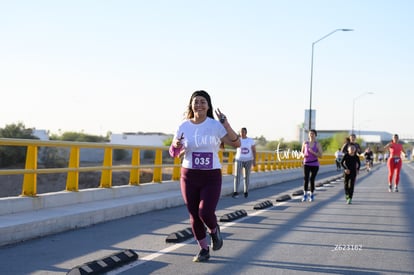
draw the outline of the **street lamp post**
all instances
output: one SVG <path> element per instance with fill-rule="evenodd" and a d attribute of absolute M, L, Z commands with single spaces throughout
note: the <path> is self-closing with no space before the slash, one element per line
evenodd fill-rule
<path fill-rule="evenodd" d="M 369 95 L 374 93 L 372 92 L 367 92 L 365 93 L 364 93 L 358 96 L 353 99 L 352 114 L 352 125 L 351 134 L 354 134 L 354 130 L 355 118 L 355 104 L 356 100 L 360 98 L 365 95 Z"/>
<path fill-rule="evenodd" d="M 317 40 L 312 43 L 312 48 L 311 63 L 311 67 L 310 86 L 310 92 L 309 111 L 309 118 L 308 131 L 311 129 L 312 125 L 312 95 L 313 77 L 313 68 L 314 52 L 314 48 L 315 44 L 328 37 L 338 31 L 353 31 L 353 29 L 336 29 Z"/>

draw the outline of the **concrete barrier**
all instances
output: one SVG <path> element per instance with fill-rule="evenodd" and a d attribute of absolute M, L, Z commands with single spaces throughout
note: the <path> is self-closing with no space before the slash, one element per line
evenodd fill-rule
<path fill-rule="evenodd" d="M 179 181 L 169 181 L 161 183 L 152 183 L 135 186 L 118 186 L 106 189 L 101 188 L 80 190 L 79 192 L 60 192 L 44 194 L 34 197 L 0 198 L 0 246 L 82 227 L 86 227 L 95 224 L 151 211 L 184 205 L 180 190 Z M 286 181 L 298 179 L 303 176 L 302 169 L 290 169 L 256 173 L 251 174 L 250 189 L 261 188 Z M 222 197 L 233 193 L 233 176 L 227 175 L 223 176 Z M 321 172 L 335 170 L 334 166 L 321 166 Z"/>

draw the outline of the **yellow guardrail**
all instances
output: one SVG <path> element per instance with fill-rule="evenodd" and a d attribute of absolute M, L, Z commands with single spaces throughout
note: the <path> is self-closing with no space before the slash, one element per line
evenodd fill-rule
<path fill-rule="evenodd" d="M 0 176 L 5 175 L 23 175 L 23 179 L 22 196 L 37 196 L 37 175 L 42 174 L 67 173 L 66 184 L 66 191 L 79 191 L 79 172 L 101 171 L 100 184 L 100 188 L 112 188 L 112 175 L 113 171 L 124 170 L 129 170 L 129 185 L 140 185 L 140 173 L 142 169 L 150 169 L 154 172 L 152 182 L 158 183 L 162 183 L 162 173 L 163 169 L 167 168 L 171 169 L 171 180 L 179 180 L 180 176 L 181 159 L 175 158 L 172 162 L 169 156 L 163 158 L 168 152 L 168 147 L 140 146 L 98 143 L 55 141 L 45 141 L 25 139 L 10 139 L 0 138 L 0 147 L 9 146 L 20 146 L 26 148 L 26 160 L 24 169 L 0 169 Z M 302 166 L 302 159 L 300 155 L 294 152 L 258 151 L 256 154 L 256 166 L 253 167 L 253 171 L 258 172 L 298 168 Z M 49 147 L 68 148 L 69 152 L 68 164 L 66 168 L 39 168 L 38 152 L 41 147 Z M 81 148 L 87 148 L 91 149 L 96 148 L 105 150 L 101 166 L 81 166 L 80 157 L 80 152 Z M 225 151 L 220 151 L 219 156 L 223 166 L 222 170 L 224 174 L 233 175 L 233 166 L 235 151 L 226 149 Z M 131 157 L 131 161 L 129 165 L 122 164 L 118 165 L 113 165 L 113 153 L 115 149 L 121 149 L 130 151 Z M 140 164 L 144 160 L 140 153 L 145 150 L 153 151 L 155 156 L 152 164 Z M 335 156 L 324 156 L 320 161 L 321 165 L 334 164 Z M 163 161 L 167 159 L 170 161 Z"/>

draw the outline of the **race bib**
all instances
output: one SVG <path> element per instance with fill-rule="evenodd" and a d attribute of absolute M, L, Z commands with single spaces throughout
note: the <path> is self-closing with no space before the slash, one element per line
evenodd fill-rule
<path fill-rule="evenodd" d="M 213 153 L 209 152 L 193 152 L 192 155 L 192 168 L 195 169 L 212 169 L 213 167 Z"/>
<path fill-rule="evenodd" d="M 249 148 L 243 147 L 241 149 L 241 154 L 249 154 L 250 152 Z"/>

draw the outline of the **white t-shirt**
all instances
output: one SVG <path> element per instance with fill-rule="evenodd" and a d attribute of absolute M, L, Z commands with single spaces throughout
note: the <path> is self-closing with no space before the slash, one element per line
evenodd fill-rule
<path fill-rule="evenodd" d="M 336 151 L 335 154 L 336 159 L 341 160 L 343 156 L 344 155 L 342 151 L 338 150 L 340 151 Z"/>
<path fill-rule="evenodd" d="M 242 138 L 240 139 L 241 143 L 241 146 L 237 148 L 235 158 L 236 160 L 245 161 L 253 160 L 254 159 L 252 147 L 253 146 L 255 145 L 255 141 L 253 139 L 246 137 L 248 138 Z"/>
<path fill-rule="evenodd" d="M 182 140 L 184 152 L 184 156 L 182 164 L 182 167 L 192 169 L 200 169 L 204 170 L 221 169 L 221 164 L 218 155 L 218 151 L 220 150 L 221 138 L 225 136 L 227 132 L 223 125 L 218 121 L 208 117 L 202 124 L 195 124 L 188 120 L 184 121 L 178 128 L 173 139 L 180 138 L 183 133 L 183 140 Z"/>

